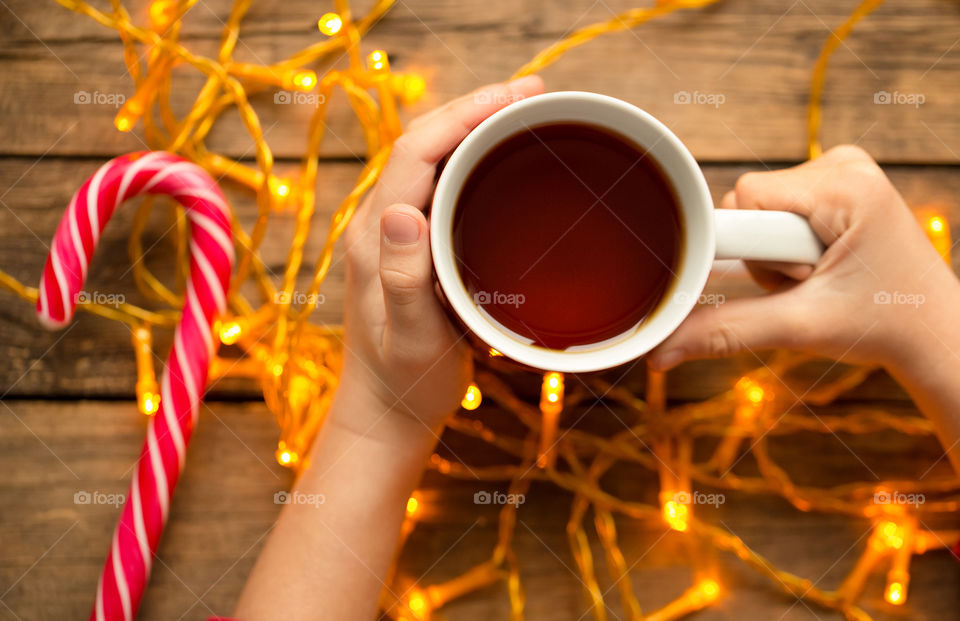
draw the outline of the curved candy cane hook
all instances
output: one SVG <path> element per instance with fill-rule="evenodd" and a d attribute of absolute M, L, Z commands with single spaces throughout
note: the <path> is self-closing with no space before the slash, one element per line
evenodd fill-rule
<path fill-rule="evenodd" d="M 159 410 L 149 421 L 147 435 L 98 585 L 97 595 L 91 620 L 132 620 L 145 590 L 155 552 L 166 521 L 171 497 L 184 465 L 186 451 L 194 426 L 216 342 L 211 333 L 211 324 L 216 315 L 225 311 L 227 289 L 234 260 L 229 208 L 215 181 L 199 166 L 167 152 L 139 152 L 118 157 L 101 167 L 73 196 L 55 234 L 40 283 L 37 311 L 43 325 L 57 329 L 70 321 L 100 234 L 116 208 L 127 199 L 143 194 L 169 195 L 185 207 L 190 224 L 190 266 L 183 311 L 161 381 L 161 400 Z"/>

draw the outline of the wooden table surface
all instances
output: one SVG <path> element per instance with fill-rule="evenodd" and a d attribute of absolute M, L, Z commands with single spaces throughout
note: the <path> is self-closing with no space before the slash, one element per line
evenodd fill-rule
<path fill-rule="evenodd" d="M 116 506 L 75 504 L 76 493 L 123 494 L 146 424 L 132 401 L 135 373 L 128 329 L 83 313 L 62 333 L 41 331 L 30 306 L 4 291 L 0 293 L 0 481 L 0 619 L 68 619 L 87 615 L 118 511 Z M 549 88 L 598 91 L 626 99 L 658 116 L 684 140 L 701 163 L 717 198 L 745 171 L 788 166 L 805 157 L 805 108 L 812 65 L 824 40 L 856 6 L 855 0 L 727 0 L 704 10 L 686 12 L 582 46 L 543 73 Z M 0 0 L 0 233 L 0 268 L 35 286 L 59 215 L 80 183 L 112 155 L 144 148 L 139 136 L 114 131 L 112 104 L 79 104 L 82 94 L 132 94 L 116 33 L 44 0 Z M 960 235 L 960 4 L 944 0 L 890 0 L 862 23 L 831 60 L 824 98 L 823 144 L 859 143 L 877 157 L 912 206 L 937 204 Z M 277 428 L 253 384 L 227 380 L 213 387 L 192 446 L 141 614 L 142 619 L 201 619 L 213 613 L 227 615 L 279 510 L 272 496 L 292 483 L 291 473 L 273 462 Z M 626 0 L 401 0 L 369 34 L 367 46 L 387 49 L 394 68 L 421 70 L 428 78 L 429 92 L 411 115 L 489 81 L 502 80 L 541 49 L 571 30 L 633 6 Z M 731 496 L 710 520 L 734 532 L 777 565 L 831 589 L 852 567 L 870 525 L 865 521 L 797 511 L 778 498 Z M 570 496 L 536 484 L 520 513 L 516 544 L 527 592 L 527 619 L 578 619 L 590 616 L 564 535 Z M 948 476 L 935 441 L 893 435 L 838 438 L 813 434 L 772 443 L 780 463 L 805 481 L 871 480 L 867 469 L 888 477 Z M 427 476 L 432 509 L 412 536 L 400 569 L 429 583 L 453 576 L 488 556 L 497 532 L 495 511 L 472 503 L 476 485 Z M 297 0 L 256 1 L 241 31 L 238 59 L 271 63 L 318 39 L 315 19 L 333 3 Z M 691 579 L 684 549 L 662 529 L 621 520 L 619 526 L 641 605 L 656 608 L 679 594 Z M 910 601 L 898 611 L 882 603 L 882 576 L 870 581 L 863 605 L 879 619 L 960 619 L 960 564 L 945 551 L 914 559 Z M 305 254 L 316 257 L 333 210 L 360 170 L 361 135 L 342 99 L 333 101 L 317 190 L 318 211 Z M 838 616 L 784 595 L 731 558 L 722 558 L 723 599 L 696 619 L 834 619 Z M 134 287 L 125 248 L 132 212 L 120 210 L 102 237 L 86 289 L 122 293 L 133 303 L 147 303 Z M 253 100 L 281 171 L 292 171 L 301 152 L 309 106 L 275 104 L 269 93 Z M 669 398 L 678 401 L 703 399 L 724 390 L 757 360 L 744 358 L 685 365 L 668 377 Z M 202 0 L 191 11 L 181 34 L 188 47 L 205 55 L 215 51 L 230 1 Z M 889 377 L 878 372 L 840 400 L 907 414 L 916 410 Z M 458 600 L 444 611 L 449 619 L 507 618 L 506 592 L 500 585 Z M 235 114 L 228 114 L 210 135 L 211 150 L 247 159 L 252 147 Z M 169 277 L 171 241 L 153 232 L 166 229 L 164 210 L 157 210 L 146 238 L 149 268 Z M 274 271 L 284 264 L 293 216 L 278 216 L 263 246 L 264 263 Z M 647 474 L 624 468 L 613 472 L 619 492 L 651 501 L 655 483 Z M 325 322 L 340 322 L 343 269 L 338 262 L 325 286 L 326 301 L 316 315 Z M 201 84 L 196 73 L 179 71 L 174 106 L 184 112 Z M 224 190 L 248 227 L 256 212 L 251 196 L 228 184 Z M 755 292 L 742 273 L 710 284 L 731 297 Z M 720 106 L 674 103 L 681 91 L 724 96 Z M 924 96 L 920 106 L 874 103 L 880 92 Z M 451 432 L 465 459 L 488 457 Z M 827 362 L 804 369 L 811 383 L 831 367 Z M 131 4 L 133 18 L 145 20 L 146 2 Z M 156 349 L 166 351 L 170 335 L 160 333 Z M 641 383 L 635 372 L 623 380 L 630 387 Z M 610 618 L 624 618 L 615 601 Z"/>

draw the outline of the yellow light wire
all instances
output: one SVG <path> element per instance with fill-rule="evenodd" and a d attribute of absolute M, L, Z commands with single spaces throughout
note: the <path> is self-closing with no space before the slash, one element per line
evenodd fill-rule
<path fill-rule="evenodd" d="M 881 0 L 862 0 L 855 10 L 842 25 L 830 33 L 819 54 L 813 70 L 811 79 L 807 121 L 808 131 L 807 139 L 808 145 L 808 159 L 814 159 L 822 153 L 819 137 L 821 122 L 822 93 L 826 76 L 827 65 L 831 55 L 844 41 L 858 21 L 869 14 L 884 2 Z"/>

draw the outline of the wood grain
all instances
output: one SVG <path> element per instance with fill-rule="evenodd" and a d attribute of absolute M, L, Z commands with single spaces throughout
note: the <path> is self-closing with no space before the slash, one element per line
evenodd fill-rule
<path fill-rule="evenodd" d="M 144 434 L 145 421 L 132 402 L 64 402 L 7 400 L 0 404 L 0 538 L 4 544 L 0 562 L 0 620 L 45 620 L 81 618 L 88 613 L 118 510 L 109 504 L 76 504 L 75 494 L 123 495 Z M 273 495 L 291 485 L 291 475 L 271 459 L 278 430 L 263 403 L 211 403 L 204 407 L 139 619 L 146 621 L 178 619 L 201 620 L 212 614 L 228 614 L 279 511 Z M 868 522 L 799 512 L 775 497 L 728 494 L 722 506 L 698 508 L 698 516 L 733 532 L 780 567 L 810 578 L 823 588 L 836 588 L 863 548 Z M 501 489 L 484 483 L 451 481 L 427 474 L 423 520 L 413 534 L 400 564 L 401 576 L 420 577 L 428 584 L 447 579 L 488 558 L 496 537 L 496 507 L 472 504 L 475 491 Z M 519 513 L 516 546 L 527 596 L 527 619 L 576 621 L 589 612 L 573 569 L 564 529 L 572 497 L 544 484 L 535 484 Z M 857 458 L 884 476 L 916 476 L 940 455 L 930 440 L 875 437 L 835 438 L 811 435 L 771 442 L 772 455 L 801 481 L 871 480 Z M 691 583 L 688 552 L 676 535 L 665 534 L 662 527 L 618 518 L 618 530 L 635 589 L 645 611 L 664 604 Z M 716 558 L 725 593 L 719 605 L 696 616 L 709 621 L 752 619 L 840 619 L 785 595 L 726 554 Z M 913 560 L 910 598 L 906 610 L 895 612 L 881 602 L 882 576 L 870 580 L 864 604 L 880 620 L 902 618 L 931 621 L 951 618 L 959 603 L 960 566 L 947 552 L 933 552 Z M 455 602 L 445 611 L 450 619 L 507 618 L 505 587 L 499 584 Z M 646 471 L 624 468 L 611 475 L 611 492 L 652 502 L 656 483 Z M 475 442 L 449 436 L 446 440 L 468 464 L 491 459 Z M 624 618 L 614 590 L 610 592 L 610 619 Z M 611 583 L 602 563 L 598 573 L 604 591 Z M 592 537 L 594 557 L 602 560 L 602 550 Z M 486 417 L 499 415 L 488 409 L 477 413 Z"/>
<path fill-rule="evenodd" d="M 596 40 L 573 51 L 544 73 L 550 90 L 575 89 L 607 93 L 639 105 L 664 121 L 705 161 L 797 160 L 805 156 L 805 110 L 812 66 L 824 40 L 854 8 L 856 1 L 729 0 L 701 11 L 688 12 Z M 824 98 L 824 144 L 859 142 L 880 159 L 892 162 L 956 162 L 960 151 L 960 122 L 954 112 L 960 103 L 960 83 L 954 78 L 960 59 L 955 43 L 960 29 L 960 5 L 942 0 L 887 2 L 862 23 L 831 60 Z M 0 78 L 0 127 L 5 140 L 0 152 L 17 155 L 107 155 L 142 148 L 139 136 L 116 133 L 111 123 L 116 107 L 108 104 L 73 105 L 76 93 L 131 96 L 132 84 L 121 61 L 121 47 L 114 32 L 48 3 L 14 0 L 0 14 L 0 56 L 5 66 Z M 565 33 L 634 6 L 629 0 L 524 3 L 522 12 L 512 2 L 477 0 L 427 0 L 399 3 L 374 27 L 365 48 L 389 50 L 395 69 L 423 71 L 428 77 L 429 95 L 408 113 L 415 114 L 485 83 L 503 79 Z M 321 10 L 310 0 L 256 2 L 242 29 L 237 59 L 271 64 L 320 39 L 315 20 Z M 311 105 L 275 105 L 273 91 L 252 99 L 276 155 L 292 158 L 301 153 Z M 230 0 L 209 0 L 192 9 L 182 36 L 190 50 L 214 56 Z M 341 157 L 362 153 L 362 138 L 341 94 L 331 101 L 325 155 Z M 251 143 L 236 114 L 229 113 L 210 135 L 210 149 L 236 156 L 250 155 Z M 178 114 L 185 114 L 204 79 L 195 70 L 179 67 L 172 105 Z M 923 105 L 877 105 L 873 99 L 878 92 L 923 95 Z M 676 94 L 723 96 L 722 105 L 675 104 Z M 144 23 L 146 1 L 130 2 L 134 18 Z"/>

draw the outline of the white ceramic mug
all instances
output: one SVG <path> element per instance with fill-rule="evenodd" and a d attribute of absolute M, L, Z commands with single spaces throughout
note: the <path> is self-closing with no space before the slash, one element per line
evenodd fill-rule
<path fill-rule="evenodd" d="M 447 302 L 469 330 L 490 347 L 518 363 L 543 370 L 567 372 L 589 372 L 613 367 L 644 355 L 667 338 L 690 313 L 702 293 L 714 259 L 746 259 L 816 264 L 824 248 L 805 218 L 788 212 L 749 210 L 715 210 L 703 173 L 683 143 L 661 122 L 637 107 L 612 97 L 588 92 L 564 91 L 531 97 L 511 104 L 486 119 L 466 137 L 449 158 L 439 178 L 430 213 L 431 250 L 437 278 Z M 458 272 L 453 242 L 453 217 L 463 183 L 484 155 L 512 135 L 538 125 L 560 122 L 578 122 L 607 129 L 646 150 L 657 162 L 677 194 L 683 225 L 682 252 L 674 280 L 656 308 L 640 323 L 615 338 L 592 345 L 580 345 L 561 350 L 543 348 L 505 328 L 476 304 L 466 289 Z"/>

